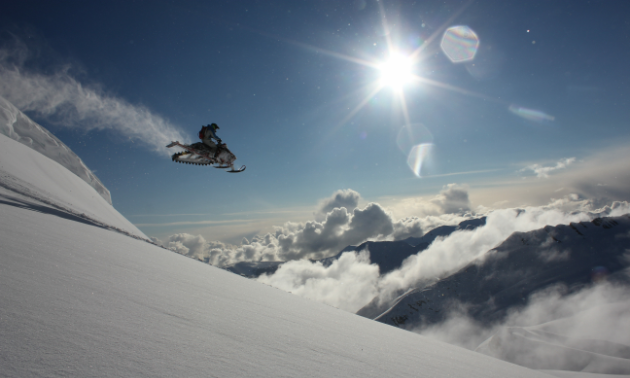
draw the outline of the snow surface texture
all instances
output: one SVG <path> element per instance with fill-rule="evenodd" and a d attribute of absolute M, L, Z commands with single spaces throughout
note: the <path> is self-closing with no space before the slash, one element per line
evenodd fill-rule
<path fill-rule="evenodd" d="M 34 122 L 8 101 L 0 96 L 0 133 L 25 145 L 57 162 L 79 177 L 95 189 L 110 205 L 112 204 L 110 192 L 90 170 L 85 165 L 80 158 L 63 143 L 47 130 Z"/>
<path fill-rule="evenodd" d="M 56 163 L 3 136 L 0 140 L 2 179 L 0 212 L 0 377 L 74 376 L 171 377 L 209 376 L 214 377 L 468 377 L 545 377 L 541 373 L 366 319 L 332 307 L 304 299 L 177 254 L 86 221 L 79 215 L 60 210 L 59 201 L 99 219 L 112 219 L 116 228 L 122 228 L 124 222 L 115 218 L 93 189 Z"/>
<path fill-rule="evenodd" d="M 34 210 L 62 215 L 68 218 L 77 219 L 97 226 L 111 229 L 144 239 L 149 239 L 141 231 L 114 209 L 112 205 L 83 180 L 55 161 L 3 135 L 0 135 L 0 203 L 29 208 Z"/>

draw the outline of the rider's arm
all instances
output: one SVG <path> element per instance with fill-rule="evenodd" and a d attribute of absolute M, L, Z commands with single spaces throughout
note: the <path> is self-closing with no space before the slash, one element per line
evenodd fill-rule
<path fill-rule="evenodd" d="M 218 137 L 215 132 L 212 128 L 207 129 L 210 131 L 211 135 L 211 137 L 215 139 L 218 143 L 220 143 L 222 142 L 221 138 Z"/>

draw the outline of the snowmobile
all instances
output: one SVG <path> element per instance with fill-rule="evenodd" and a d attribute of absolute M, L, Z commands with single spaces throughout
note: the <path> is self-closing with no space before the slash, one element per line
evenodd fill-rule
<path fill-rule="evenodd" d="M 209 165 L 216 168 L 225 169 L 230 168 L 227 172 L 234 173 L 243 172 L 246 168 L 245 164 L 238 169 L 234 169 L 234 161 L 236 160 L 236 156 L 228 149 L 226 144 L 221 144 L 216 147 L 220 149 L 216 155 L 212 149 L 201 141 L 190 145 L 185 144 L 175 141 L 166 146 L 168 148 L 178 146 L 184 149 L 185 151 L 178 152 L 172 155 L 172 159 L 174 162 L 199 165 Z"/>

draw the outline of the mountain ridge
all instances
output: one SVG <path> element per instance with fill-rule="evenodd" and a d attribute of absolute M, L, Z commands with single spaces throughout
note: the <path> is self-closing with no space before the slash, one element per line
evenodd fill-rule
<path fill-rule="evenodd" d="M 0 133 L 27 146 L 60 164 L 80 178 L 95 189 L 111 206 L 112 204 L 111 193 L 98 178 L 71 149 L 46 129 L 32 120 L 18 109 L 6 99 L 0 96 Z"/>
<path fill-rule="evenodd" d="M 591 270 L 597 267 L 604 267 L 611 275 L 630 266 L 625 256 L 626 250 L 630 248 L 630 237 L 624 238 L 630 230 L 630 215 L 610 218 L 597 218 L 591 222 L 572 223 L 568 225 L 549 226 L 529 232 L 515 232 L 503 242 L 485 255 L 445 278 L 429 285 L 411 289 L 395 300 L 393 305 L 374 319 L 388 324 L 405 328 L 429 325 L 444 321 L 456 303 L 463 304 L 467 315 L 485 325 L 501 320 L 512 306 L 520 306 L 532 294 L 552 284 L 565 284 L 572 292 L 592 282 Z M 365 308 L 356 313 L 363 316 L 369 315 Z M 597 250 L 604 252 L 591 252 Z"/>

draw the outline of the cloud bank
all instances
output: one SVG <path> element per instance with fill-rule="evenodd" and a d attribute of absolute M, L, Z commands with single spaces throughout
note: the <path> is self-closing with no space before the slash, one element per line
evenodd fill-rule
<path fill-rule="evenodd" d="M 412 256 L 405 261 L 401 269 L 392 272 L 383 278 L 379 284 L 381 300 L 387 301 L 398 295 L 403 291 L 423 281 L 429 282 L 449 273 L 459 269 L 493 248 L 515 232 L 525 232 L 541 228 L 547 225 L 556 225 L 589 220 L 592 216 L 586 213 L 566 213 L 554 208 L 542 207 L 533 207 L 522 209 L 502 209 L 493 211 L 488 214 L 486 220 L 486 225 L 470 231 L 464 230 L 455 232 L 445 239 L 438 239 L 419 255 Z"/>
<path fill-rule="evenodd" d="M 0 95 L 8 100 L 23 112 L 35 115 L 57 125 L 85 130 L 111 130 L 126 138 L 134 139 L 157 152 L 169 154 L 164 147 L 173 140 L 185 141 L 186 137 L 180 133 L 179 129 L 161 116 L 155 114 L 144 106 L 131 104 L 123 99 L 107 93 L 96 85 L 85 85 L 72 76 L 70 65 L 48 73 L 36 72 L 25 68 L 30 56 L 28 49 L 17 41 L 12 48 L 0 50 Z"/>
<path fill-rule="evenodd" d="M 526 307 L 512 310 L 503 322 L 487 327 L 464 315 L 455 306 L 447 321 L 434 326 L 418 328 L 412 330 L 425 336 L 460 346 L 524 366 L 535 369 L 578 371 L 603 374 L 630 374 L 630 362 L 626 360 L 630 342 L 630 333 L 624 331 L 630 328 L 630 291 L 627 286 L 613 282 L 605 281 L 587 287 L 577 292 L 567 294 L 568 289 L 560 284 L 533 294 L 528 299 Z M 628 271 L 619 273 L 628 278 Z"/>
<path fill-rule="evenodd" d="M 597 216 L 620 215 L 630 211 L 628 203 L 619 203 L 599 209 L 594 202 L 574 196 L 555 201 L 547 206 L 492 210 L 485 213 L 474 214 L 470 209 L 467 187 L 451 184 L 445 186 L 437 196 L 424 202 L 426 206 L 439 207 L 444 213 L 427 217 L 411 217 L 397 219 L 378 203 L 369 203 L 363 207 L 350 208 L 359 204 L 360 194 L 350 190 L 336 192 L 319 203 L 316 215 L 328 210 L 323 219 L 300 223 L 288 222 L 271 233 L 256 236 L 249 241 L 245 238 L 239 246 L 207 241 L 199 235 L 181 234 L 172 235 L 164 242 L 159 243 L 180 253 L 220 267 L 226 267 L 240 262 L 277 261 L 286 262 L 273 275 L 258 277 L 261 281 L 287 291 L 354 312 L 378 296 L 381 306 L 415 285 L 431 282 L 459 269 L 493 248 L 516 231 L 526 232 L 549 225 L 567 224 L 571 222 L 587 221 Z M 325 266 L 315 261 L 335 255 L 348 245 L 357 245 L 367 241 L 401 240 L 411 236 L 421 236 L 436 225 L 457 224 L 462 220 L 487 215 L 486 225 L 473 230 L 458 231 L 445 238 L 439 238 L 421 253 L 407 258 L 400 268 L 380 277 L 377 265 L 370 264 L 368 257 L 348 252 L 333 266 Z"/>
<path fill-rule="evenodd" d="M 511 310 L 505 321 L 488 327 L 478 323 L 455 304 L 451 313 L 444 323 L 414 330 L 423 335 L 478 351 L 508 361 L 536 369 L 583 371 L 604 374 L 630 374 L 630 362 L 624 359 L 630 349 L 630 334 L 622 331 L 629 328 L 630 290 L 614 281 L 596 280 L 595 284 L 580 291 L 569 294 L 569 289 L 561 285 L 547 288 L 530 296 L 526 307 Z M 483 255 L 516 231 L 528 231 L 552 225 L 591 220 L 601 216 L 619 216 L 630 212 L 630 204 L 617 202 L 603 208 L 587 211 L 593 202 L 573 199 L 576 205 L 586 211 L 565 211 L 553 206 L 496 210 L 487 215 L 486 225 L 471 231 L 458 231 L 443 239 L 438 239 L 426 250 L 407 259 L 401 268 L 385 276 L 380 276 L 376 265 L 370 263 L 368 253 L 346 252 L 328 268 L 323 263 L 304 260 L 293 261 L 283 265 L 273 274 L 260 276 L 259 281 L 298 295 L 354 312 L 370 302 L 374 296 L 390 300 L 412 287 L 445 277 Z M 545 256 L 550 259 L 566 259 L 561 253 Z M 625 278 L 629 282 L 628 272 L 620 272 Z M 561 204 L 566 206 L 570 199 Z"/>
<path fill-rule="evenodd" d="M 349 245 L 358 245 L 369 240 L 397 240 L 422 236 L 425 225 L 432 226 L 458 223 L 462 220 L 470 218 L 472 214 L 448 214 L 444 217 L 435 216 L 428 220 L 418 217 L 411 217 L 395 220 L 390 212 L 377 203 L 369 203 L 363 208 L 358 207 L 361 196 L 355 191 L 349 189 L 337 191 L 319 203 L 315 216 L 321 219 L 302 223 L 288 222 L 281 226 L 276 226 L 274 232 L 255 236 L 251 240 L 243 239 L 242 244 L 237 246 L 215 241 L 211 242 L 200 236 L 183 233 L 172 235 L 164 241 L 154 239 L 157 243 L 184 255 L 207 262 L 216 266 L 223 267 L 244 261 L 290 261 L 304 259 L 317 260 L 335 255 Z M 450 211 L 469 207 L 466 188 L 452 184 L 444 187 L 441 193 L 428 202 L 429 206 L 439 206 Z"/>
<path fill-rule="evenodd" d="M 368 252 L 364 251 L 359 254 L 353 252 L 345 253 L 326 268 L 321 262 L 311 262 L 307 260 L 295 260 L 282 265 L 273 275 L 264 275 L 259 277 L 258 281 L 306 298 L 322 302 L 347 311 L 356 312 L 374 297 L 377 293 L 376 285 L 379 274 L 378 266 L 370 263 Z"/>
<path fill-rule="evenodd" d="M 355 288 L 359 294 L 376 291 L 380 305 L 386 304 L 411 287 L 432 282 L 457 270 L 483 255 L 517 231 L 524 232 L 541 228 L 547 225 L 567 224 L 572 222 L 587 221 L 599 216 L 616 216 L 630 212 L 630 205 L 626 203 L 616 203 L 611 206 L 589 212 L 566 212 L 551 206 L 520 209 L 505 209 L 493 211 L 487 215 L 486 225 L 473 230 L 458 231 L 445 238 L 439 238 L 420 254 L 411 256 L 404 261 L 402 267 L 384 276 L 367 275 L 368 270 L 355 270 L 353 274 L 356 282 L 361 282 L 361 289 Z M 320 278 L 311 274 L 311 270 L 323 269 L 318 262 L 301 261 L 298 269 L 294 266 L 289 270 L 284 271 L 280 269 L 270 277 L 260 277 L 262 281 L 298 294 L 306 292 L 299 287 L 308 283 L 310 287 L 309 298 L 318 298 L 312 291 L 319 287 L 318 281 Z M 325 303 L 335 303 L 335 306 L 346 309 L 357 309 L 359 300 L 355 297 L 352 304 L 344 305 L 342 300 L 328 297 Z M 335 276 L 326 276 L 326 286 L 331 286 L 330 282 L 341 275 L 338 271 Z M 366 306 L 371 300 L 364 296 L 360 296 Z M 363 271 L 367 272 L 364 277 L 358 278 L 356 274 Z M 337 279 L 337 285 L 344 286 L 343 280 Z M 352 251 L 341 256 L 352 255 Z"/>

